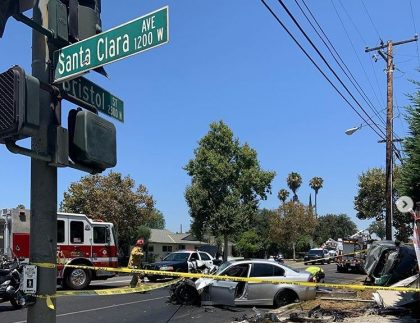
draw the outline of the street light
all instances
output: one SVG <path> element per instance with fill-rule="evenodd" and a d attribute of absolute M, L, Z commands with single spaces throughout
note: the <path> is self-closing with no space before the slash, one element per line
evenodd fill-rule
<path fill-rule="evenodd" d="M 359 125 L 361 126 L 355 127 L 350 128 L 345 131 L 345 134 L 350 136 L 351 135 L 360 129 L 361 129 L 363 125 Z"/>

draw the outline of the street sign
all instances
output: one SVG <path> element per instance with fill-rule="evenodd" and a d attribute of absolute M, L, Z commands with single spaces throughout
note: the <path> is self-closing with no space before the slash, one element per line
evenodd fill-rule
<path fill-rule="evenodd" d="M 124 123 L 124 102 L 120 99 L 91 81 L 83 77 L 79 77 L 68 81 L 64 81 L 60 86 L 60 88 L 65 94 L 65 99 L 88 109 L 94 107 L 99 111 L 112 117 Z"/>
<path fill-rule="evenodd" d="M 169 26 L 168 5 L 158 10 L 114 28 L 68 46 L 54 52 L 54 83 L 58 83 L 68 79 L 74 78 L 90 70 L 158 46 L 167 43 L 169 39 Z"/>

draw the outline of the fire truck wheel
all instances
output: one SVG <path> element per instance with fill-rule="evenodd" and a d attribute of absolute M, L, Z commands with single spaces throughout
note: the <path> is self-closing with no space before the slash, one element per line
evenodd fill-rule
<path fill-rule="evenodd" d="M 90 284 L 91 278 L 91 272 L 88 270 L 81 269 L 77 268 L 71 268 L 67 273 L 65 279 L 67 287 L 74 290 L 81 290 L 85 288 Z"/>

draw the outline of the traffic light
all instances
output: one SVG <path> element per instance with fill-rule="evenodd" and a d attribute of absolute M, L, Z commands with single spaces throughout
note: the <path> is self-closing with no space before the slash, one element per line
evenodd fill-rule
<path fill-rule="evenodd" d="M 102 25 L 100 16 L 101 12 L 101 0 L 69 0 L 69 35 L 75 40 L 82 40 L 102 32 Z"/>
<path fill-rule="evenodd" d="M 25 74 L 24 70 L 20 66 L 15 66 L 0 75 L 0 143 L 5 143 L 5 140 L 17 140 L 33 136 L 39 127 L 39 97 L 40 85 L 39 80 L 31 76 Z"/>
<path fill-rule="evenodd" d="M 0 3 L 0 39 L 3 35 L 6 23 L 9 17 L 10 17 L 18 13 L 21 13 L 27 10 L 31 9 L 35 6 L 36 0 L 1 0 Z"/>
<path fill-rule="evenodd" d="M 96 114 L 92 112 L 80 109 L 76 110 L 72 109 L 69 113 L 68 120 L 69 146 L 69 155 L 72 161 L 78 164 L 89 167 L 96 171 L 101 172 L 107 168 L 114 167 L 117 161 L 116 156 L 116 130 L 114 125 L 110 122 L 100 117 Z"/>

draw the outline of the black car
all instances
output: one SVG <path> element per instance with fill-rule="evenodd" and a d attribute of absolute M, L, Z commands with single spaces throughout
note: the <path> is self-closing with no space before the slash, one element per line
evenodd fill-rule
<path fill-rule="evenodd" d="M 192 266 L 192 261 L 200 261 L 210 266 L 213 264 L 213 259 L 211 255 L 205 252 L 199 251 L 178 251 L 169 254 L 161 261 L 145 265 L 144 268 L 149 270 L 153 270 L 171 272 L 189 272 Z M 155 281 L 158 279 L 168 277 L 163 275 L 147 275 L 147 278 L 151 281 Z"/>
<path fill-rule="evenodd" d="M 314 263 L 319 262 L 322 264 L 328 263 L 328 264 L 332 261 L 329 257 L 329 253 L 327 249 L 318 248 L 314 248 L 309 251 L 304 257 L 304 263 L 305 265 L 309 263 L 312 264 L 316 264 Z"/>

